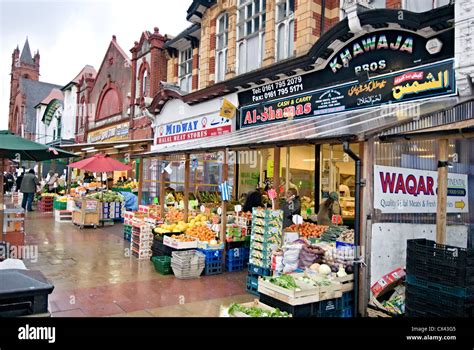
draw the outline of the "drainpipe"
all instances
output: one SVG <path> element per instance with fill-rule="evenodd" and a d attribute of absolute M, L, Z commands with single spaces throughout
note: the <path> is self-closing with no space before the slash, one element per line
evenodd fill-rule
<path fill-rule="evenodd" d="M 354 272 L 354 307 L 353 314 L 355 318 L 359 316 L 358 310 L 359 300 L 358 302 L 359 292 L 359 278 L 360 250 L 360 210 L 360 193 L 362 185 L 361 176 L 361 159 L 350 149 L 348 141 L 343 141 L 343 148 L 344 152 L 350 156 L 355 162 L 356 187 L 355 192 L 355 213 L 354 236 L 355 253 Z"/>

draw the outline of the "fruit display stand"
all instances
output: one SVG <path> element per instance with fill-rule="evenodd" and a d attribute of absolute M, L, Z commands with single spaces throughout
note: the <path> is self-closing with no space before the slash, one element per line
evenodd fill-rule
<path fill-rule="evenodd" d="M 100 210 L 101 209 L 99 201 L 94 199 L 86 198 L 75 198 L 74 202 L 75 206 L 73 213 L 72 220 L 73 224 L 79 225 L 81 229 L 87 226 L 96 228 L 99 224 Z"/>

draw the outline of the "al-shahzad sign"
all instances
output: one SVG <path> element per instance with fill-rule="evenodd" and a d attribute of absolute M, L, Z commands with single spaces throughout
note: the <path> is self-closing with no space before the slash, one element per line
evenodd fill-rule
<path fill-rule="evenodd" d="M 222 117 L 215 115 L 217 116 L 206 116 L 183 120 L 177 122 L 159 125 L 156 128 L 155 136 L 156 135 L 155 145 L 186 141 L 220 135 L 232 132 L 232 119 Z"/>
<path fill-rule="evenodd" d="M 383 213 L 436 213 L 437 209 L 437 187 L 438 173 L 434 171 L 426 171 L 414 169 L 384 166 L 375 165 L 374 168 L 374 208 L 379 210 Z M 448 173 L 448 186 L 447 213 L 468 213 L 468 175 Z"/>

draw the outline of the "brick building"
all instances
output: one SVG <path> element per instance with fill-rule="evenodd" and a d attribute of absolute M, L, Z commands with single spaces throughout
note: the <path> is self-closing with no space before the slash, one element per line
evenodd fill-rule
<path fill-rule="evenodd" d="M 9 119 L 8 126 L 9 130 L 32 140 L 36 140 L 38 136 L 36 133 L 36 113 L 35 106 L 41 102 L 54 88 L 61 88 L 61 86 L 39 81 L 40 73 L 40 55 L 38 51 L 32 56 L 28 40 L 27 38 L 21 53 L 18 47 L 12 53 L 11 79 L 10 88 Z"/>

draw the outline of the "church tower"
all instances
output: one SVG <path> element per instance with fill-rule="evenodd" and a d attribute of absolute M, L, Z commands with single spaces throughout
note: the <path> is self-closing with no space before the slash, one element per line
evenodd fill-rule
<path fill-rule="evenodd" d="M 24 111 L 20 111 L 15 107 L 17 99 L 21 99 L 23 97 L 19 96 L 20 90 L 20 78 L 36 81 L 39 81 L 40 61 L 40 55 L 38 50 L 33 57 L 32 55 L 27 37 L 21 53 L 17 45 L 12 54 L 11 79 L 9 113 L 9 130 L 18 132 L 18 124 L 20 116 L 23 115 Z"/>

